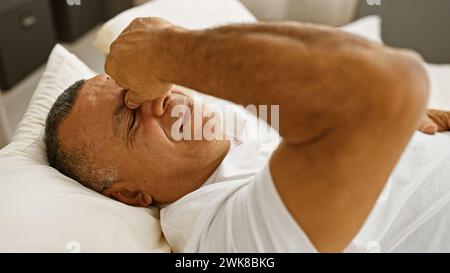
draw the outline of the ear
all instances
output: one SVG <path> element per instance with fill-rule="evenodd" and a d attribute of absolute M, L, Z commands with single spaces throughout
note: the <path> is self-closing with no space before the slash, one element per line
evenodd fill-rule
<path fill-rule="evenodd" d="M 151 205 L 153 200 L 151 194 L 137 189 L 123 188 L 116 188 L 112 187 L 109 189 L 105 190 L 104 194 L 118 201 L 132 206 L 147 207 Z"/>

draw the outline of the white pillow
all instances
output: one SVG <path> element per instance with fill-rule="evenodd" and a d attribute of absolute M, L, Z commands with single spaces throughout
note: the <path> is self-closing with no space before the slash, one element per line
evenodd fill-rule
<path fill-rule="evenodd" d="M 236 0 L 155 0 L 125 11 L 116 16 L 105 23 L 98 32 L 96 40 L 93 44 L 105 54 L 108 54 L 110 45 L 129 24 L 134 19 L 138 17 L 149 17 L 151 16 L 164 18 L 174 24 L 182 26 L 189 29 L 200 29 L 232 23 L 256 22 L 255 18 L 245 7 L 240 1 Z"/>
<path fill-rule="evenodd" d="M 450 111 L 450 64 L 427 64 L 426 67 L 429 77 L 431 88 L 431 92 L 428 107 L 436 109 L 442 109 Z"/>
<path fill-rule="evenodd" d="M 134 251 L 139 252 L 151 251 L 168 252 L 169 248 L 162 236 L 157 210 L 133 207 L 114 201 L 84 187 L 48 166 L 43 139 L 45 121 L 48 111 L 59 94 L 77 80 L 90 77 L 95 74 L 75 56 L 71 54 L 60 45 L 56 45 L 49 58 L 45 72 L 11 143 L 0 151 L 0 217 L 1 221 L 0 244 L 0 252 L 65 252 L 69 251 L 98 252 Z"/>
<path fill-rule="evenodd" d="M 234 0 L 155 0 L 125 11 L 106 22 L 101 28 L 97 34 L 95 46 L 104 53 L 108 55 L 110 45 L 130 22 L 137 17 L 144 17 L 155 16 L 162 17 L 173 23 L 189 29 L 200 29 L 232 23 L 242 23 L 257 22 L 256 18 L 250 13 L 240 1 Z M 357 20 L 341 28 L 342 30 L 359 35 L 376 42 L 382 43 L 381 32 L 381 17 L 374 15 Z"/>

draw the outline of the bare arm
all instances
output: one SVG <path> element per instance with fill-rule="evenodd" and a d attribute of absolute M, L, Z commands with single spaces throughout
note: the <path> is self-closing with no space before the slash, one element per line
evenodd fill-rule
<path fill-rule="evenodd" d="M 422 118 L 419 125 L 418 130 L 419 130 L 424 133 L 429 134 L 434 134 L 437 132 L 442 132 L 449 131 L 450 129 L 450 113 L 449 111 L 441 110 L 429 109 L 426 113 Z"/>
<path fill-rule="evenodd" d="M 280 133 L 284 140 L 272 156 L 270 165 L 275 184 L 287 208 L 320 251 L 340 251 L 350 242 L 365 221 L 396 162 L 414 130 L 423 111 L 428 89 L 426 76 L 417 59 L 409 54 L 373 44 L 357 37 L 327 28 L 298 24 L 261 24 L 232 26 L 202 31 L 187 31 L 183 29 L 166 27 L 155 30 L 145 19 L 137 22 L 113 44 L 105 70 L 123 86 L 133 90 L 142 97 L 159 96 L 147 88 L 149 75 L 160 85 L 174 83 L 185 86 L 244 105 L 251 104 L 280 105 Z"/>
<path fill-rule="evenodd" d="M 182 85 L 212 95 L 230 100 L 243 105 L 254 104 L 280 104 L 280 132 L 286 141 L 300 143 L 307 140 L 330 127 L 334 119 L 343 119 L 339 114 L 345 109 L 368 111 L 367 103 L 369 95 L 373 107 L 381 107 L 386 97 L 383 92 L 391 99 L 403 95 L 389 92 L 393 87 L 400 84 L 399 78 L 410 77 L 409 71 L 402 71 L 410 64 L 418 70 L 420 69 L 413 59 L 398 51 L 377 45 L 355 36 L 328 28 L 295 23 L 259 24 L 235 25 L 202 31 L 189 31 L 179 28 L 167 28 L 142 35 L 142 30 L 125 32 L 111 47 L 112 54 L 107 58 L 106 71 L 122 85 L 144 96 L 156 97 L 164 92 L 152 90 L 156 84 L 147 82 L 153 74 L 166 88 L 171 83 Z M 146 19 L 142 19 L 129 29 L 149 27 Z M 144 43 L 153 44 L 148 48 L 125 43 L 128 39 L 136 44 Z M 131 70 L 128 74 L 133 76 L 119 75 L 119 69 L 124 71 Z M 145 80 L 137 81 L 141 74 Z M 127 54 L 116 53 L 127 50 Z"/>

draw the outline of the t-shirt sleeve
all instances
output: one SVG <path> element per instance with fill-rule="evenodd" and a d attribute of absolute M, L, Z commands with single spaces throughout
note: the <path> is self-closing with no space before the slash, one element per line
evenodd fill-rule
<path fill-rule="evenodd" d="M 268 162 L 255 176 L 212 184 L 204 187 L 184 197 L 173 204 L 161 210 L 161 223 L 164 234 L 173 251 L 178 252 L 316 252 L 316 250 L 306 235 L 285 207 L 274 185 Z"/>

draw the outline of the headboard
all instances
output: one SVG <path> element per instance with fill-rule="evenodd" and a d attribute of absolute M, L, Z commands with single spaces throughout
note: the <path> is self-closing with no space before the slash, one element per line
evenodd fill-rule
<path fill-rule="evenodd" d="M 437 63 L 450 63 L 450 0 L 361 0 L 357 17 L 361 17 L 373 14 L 377 14 L 381 16 L 383 20 L 383 39 L 386 44 L 397 47 L 406 47 L 411 48 L 421 53 L 428 62 Z"/>

